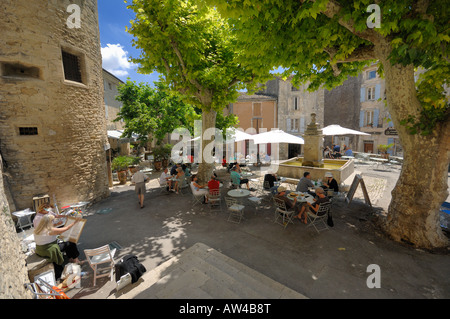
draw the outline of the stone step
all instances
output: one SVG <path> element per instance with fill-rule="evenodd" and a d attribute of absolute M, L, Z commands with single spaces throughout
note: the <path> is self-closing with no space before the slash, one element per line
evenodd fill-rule
<path fill-rule="evenodd" d="M 133 284 L 110 296 L 109 298 L 131 299 L 151 298 L 170 299 L 182 298 L 187 299 L 224 299 L 256 299 L 269 298 L 273 299 L 284 298 L 305 298 L 304 296 L 296 292 L 234 260 L 201 243 L 197 243 L 178 256 L 174 257 L 155 268 L 145 273 L 137 283 Z"/>

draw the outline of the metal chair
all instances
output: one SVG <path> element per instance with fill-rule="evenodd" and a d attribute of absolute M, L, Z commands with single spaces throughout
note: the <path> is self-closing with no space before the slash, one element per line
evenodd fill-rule
<path fill-rule="evenodd" d="M 240 223 L 243 217 L 244 210 L 245 206 L 238 204 L 237 200 L 234 199 L 229 197 L 225 197 L 225 200 L 229 214 L 227 221 L 236 223 Z"/>
<path fill-rule="evenodd" d="M 158 180 L 160 188 L 160 194 L 165 192 L 168 193 L 168 185 L 167 181 L 166 183 L 161 183 L 160 179 L 158 177 Z"/>
<path fill-rule="evenodd" d="M 93 283 L 95 287 L 97 278 L 110 276 L 112 281 L 115 278 L 113 277 L 115 265 L 113 257 L 114 257 L 116 251 L 115 247 L 112 251 L 109 246 L 110 245 L 105 245 L 98 248 L 92 249 L 85 249 L 84 252 L 90 266 L 94 271 L 94 276 Z M 100 273 L 106 270 L 109 271 L 102 274 Z"/>
<path fill-rule="evenodd" d="M 317 213 L 312 212 L 309 208 L 306 209 L 307 215 L 307 217 L 309 221 L 308 227 L 313 226 L 316 230 L 318 233 L 323 230 L 325 230 L 329 228 L 326 222 L 327 217 L 329 212 L 331 208 L 331 202 L 320 203 Z M 320 225 L 321 223 L 324 227 L 319 228 L 315 225 Z"/>
<path fill-rule="evenodd" d="M 220 190 L 218 189 L 210 189 L 208 195 L 208 205 L 210 209 L 210 212 L 217 211 L 222 211 L 221 203 Z"/>
<path fill-rule="evenodd" d="M 293 223 L 292 219 L 294 215 L 294 210 L 288 210 L 284 201 L 278 198 L 274 197 L 273 196 L 273 200 L 276 208 L 275 213 L 275 218 L 274 223 L 276 223 L 286 228 L 289 223 Z"/>
<path fill-rule="evenodd" d="M 189 188 L 191 191 L 193 202 L 192 207 L 196 206 L 198 204 L 202 205 L 204 196 L 204 194 L 195 194 L 193 190 L 191 185 Z"/>

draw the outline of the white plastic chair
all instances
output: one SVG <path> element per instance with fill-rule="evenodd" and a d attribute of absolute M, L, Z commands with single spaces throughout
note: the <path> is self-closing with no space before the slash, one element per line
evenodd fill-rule
<path fill-rule="evenodd" d="M 102 277 L 109 276 L 111 277 L 111 281 L 115 279 L 113 276 L 114 272 L 115 264 L 113 259 L 116 251 L 116 249 L 111 250 L 109 245 L 105 245 L 98 248 L 92 249 L 85 249 L 84 252 L 90 266 L 94 271 L 94 277 L 93 281 L 94 287 L 96 284 L 96 279 Z M 105 270 L 110 271 L 102 274 Z"/>
<path fill-rule="evenodd" d="M 213 190 L 209 190 L 208 198 L 208 202 L 210 210 L 210 212 L 217 211 L 222 211 L 221 203 L 220 190 L 218 189 L 211 189 Z"/>

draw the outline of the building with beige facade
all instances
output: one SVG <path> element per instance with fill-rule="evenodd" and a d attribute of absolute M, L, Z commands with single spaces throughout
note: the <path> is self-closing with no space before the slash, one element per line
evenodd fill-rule
<path fill-rule="evenodd" d="M 96 0 L 46 1 L 5 0 L 0 13 L 0 97 L 0 147 L 15 209 L 31 208 L 33 196 L 47 194 L 61 205 L 65 205 L 82 201 L 95 201 L 109 195 L 105 150 L 108 145 L 106 130 L 105 108 L 103 102 L 103 88 L 102 63 L 98 23 L 97 4 Z M 78 20 L 70 18 L 72 14 L 79 14 Z M 79 9 L 74 11 L 68 10 L 69 5 Z"/>
<path fill-rule="evenodd" d="M 392 122 L 386 105 L 386 100 L 385 91 L 386 93 L 385 80 L 377 73 L 378 65 L 375 63 L 364 69 L 362 73 L 362 81 L 360 91 L 360 114 L 359 121 L 360 131 L 371 134 L 370 136 L 359 136 L 358 141 L 357 150 L 361 152 L 370 153 L 378 153 L 378 146 L 391 144 L 394 146 L 387 152 L 392 155 L 403 156 L 403 151 L 399 139 Z"/>

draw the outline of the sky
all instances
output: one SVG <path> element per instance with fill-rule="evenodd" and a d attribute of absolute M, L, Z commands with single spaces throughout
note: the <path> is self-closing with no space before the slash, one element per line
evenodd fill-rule
<path fill-rule="evenodd" d="M 146 82 L 152 86 L 154 81 L 158 81 L 158 74 L 154 73 L 149 75 L 137 74 L 137 66 L 128 61 L 130 57 L 139 57 L 140 51 L 136 49 L 132 46 L 132 42 L 133 36 L 124 30 L 126 26 L 130 27 L 130 20 L 134 20 L 134 12 L 126 8 L 127 4 L 122 0 L 98 0 L 98 8 L 99 24 L 101 47 L 103 63 L 103 68 L 113 74 L 120 79 L 125 82 L 127 78 L 138 83 L 142 82 Z"/>

